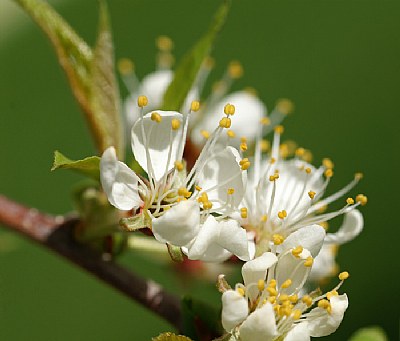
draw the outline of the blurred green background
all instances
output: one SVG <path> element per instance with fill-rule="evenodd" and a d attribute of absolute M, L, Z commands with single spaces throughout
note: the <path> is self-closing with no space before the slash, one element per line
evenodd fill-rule
<path fill-rule="evenodd" d="M 285 122 L 285 138 L 294 139 L 301 145 L 312 150 L 315 164 L 319 164 L 323 157 L 331 157 L 337 167 L 328 192 L 336 190 L 348 182 L 356 171 L 364 171 L 365 177 L 352 194 L 365 193 L 369 198 L 369 204 L 362 209 L 365 219 L 365 230 L 356 240 L 340 249 L 339 260 L 341 268 L 351 271 L 351 277 L 342 288 L 349 295 L 350 306 L 338 331 L 325 340 L 346 340 L 357 328 L 373 324 L 382 325 L 392 341 L 398 338 L 399 298 L 398 265 L 399 225 L 395 215 L 398 204 L 398 145 L 394 138 L 399 129 L 400 23 L 400 2 L 379 0 L 349 1 L 244 1 L 236 0 L 213 54 L 217 63 L 210 80 L 218 80 L 230 59 L 238 59 L 244 64 L 245 76 L 233 85 L 235 90 L 252 85 L 270 109 L 278 98 L 287 97 L 295 101 L 296 111 Z M 50 173 L 53 150 L 58 149 L 72 158 L 80 158 L 95 153 L 85 124 L 49 43 L 42 33 L 22 11 L 9 0 L 0 0 L 0 151 L 1 155 L 0 192 L 24 203 L 52 213 L 63 213 L 71 210 L 70 187 L 81 178 L 66 172 Z M 0 233 L 0 340 L 146 340 L 169 328 L 168 324 L 62 259 L 1 228 Z M 140 78 L 154 69 L 156 49 L 153 41 L 160 34 L 167 34 L 175 40 L 175 54 L 178 60 L 207 27 L 219 2 L 214 0 L 158 1 L 109 0 L 117 57 L 132 57 Z M 146 255 L 131 253 L 123 256 L 120 261 L 139 273 L 163 283 L 169 290 L 179 293 L 190 292 L 218 306 L 220 297 L 213 284 L 180 279 L 167 263 L 159 262 Z M 90 44 L 94 43 L 97 26 L 97 1 L 59 0 L 50 2 Z M 229 279 L 233 284 L 238 277 L 233 274 Z"/>

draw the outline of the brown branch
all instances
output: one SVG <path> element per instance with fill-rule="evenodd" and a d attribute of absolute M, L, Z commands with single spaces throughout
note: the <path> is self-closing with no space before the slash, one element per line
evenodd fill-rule
<path fill-rule="evenodd" d="M 35 209 L 25 207 L 5 197 L 0 194 L 0 222 L 11 229 L 52 250 L 78 266 L 86 270 L 101 280 L 147 308 L 169 322 L 180 331 L 181 329 L 181 312 L 179 299 L 175 296 L 168 293 L 158 284 L 151 280 L 147 280 L 142 278 L 111 261 L 105 261 L 97 254 L 84 245 L 77 243 L 73 237 L 73 228 L 79 221 L 78 219 L 44 214 Z"/>

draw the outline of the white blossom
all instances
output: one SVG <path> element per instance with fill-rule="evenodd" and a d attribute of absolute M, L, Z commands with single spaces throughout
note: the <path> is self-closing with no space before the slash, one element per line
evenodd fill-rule
<path fill-rule="evenodd" d="M 138 176 L 122 162 L 118 161 L 113 147 L 108 148 L 102 156 L 100 165 L 101 183 L 110 203 L 121 210 L 132 210 L 134 215 L 144 215 L 157 241 L 182 247 L 190 259 L 200 259 L 208 261 L 224 261 L 233 254 L 244 260 L 250 259 L 249 246 L 246 232 L 237 221 L 229 217 L 235 212 L 244 195 L 246 179 L 246 170 L 241 164 L 239 153 L 232 147 L 215 150 L 216 141 L 230 121 L 229 114 L 223 117 L 204 147 L 193 168 L 187 174 L 184 161 L 182 158 L 191 111 L 186 116 L 173 111 L 154 111 L 141 115 L 132 128 L 132 149 L 135 159 L 147 174 L 147 180 Z M 147 98 L 143 97 L 138 99 L 141 107 L 147 104 Z"/>
<path fill-rule="evenodd" d="M 344 280 L 348 277 L 348 273 L 344 272 L 339 275 L 340 283 L 328 293 L 322 294 L 317 290 L 306 294 L 303 287 L 310 273 L 313 258 L 317 255 L 323 244 L 325 233 L 324 228 L 315 226 L 313 231 L 309 230 L 307 234 L 296 231 L 281 244 L 281 248 L 279 253 L 266 252 L 254 259 L 245 263 L 242 268 L 242 273 L 244 284 L 236 284 L 234 289 L 226 288 L 222 295 L 222 324 L 226 332 L 230 333 L 233 340 L 248 341 L 272 341 L 276 340 L 295 341 L 311 340 L 309 338 L 329 335 L 337 329 L 341 322 L 348 303 L 346 294 L 339 295 L 338 291 Z M 314 233 L 317 229 L 321 229 L 318 233 Z M 309 249 L 305 248 L 307 244 Z"/>

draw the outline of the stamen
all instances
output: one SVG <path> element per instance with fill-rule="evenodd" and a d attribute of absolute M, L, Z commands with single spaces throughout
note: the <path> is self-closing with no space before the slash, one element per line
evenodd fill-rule
<path fill-rule="evenodd" d="M 354 203 L 354 199 L 350 197 L 346 199 L 346 203 L 349 205 L 353 205 Z"/>
<path fill-rule="evenodd" d="M 139 107 L 142 108 L 148 105 L 148 98 L 145 96 L 141 95 L 140 97 L 139 95 L 137 102 Z"/>
<path fill-rule="evenodd" d="M 287 288 L 291 286 L 292 282 L 292 281 L 291 279 L 287 279 L 283 284 L 282 282 L 281 288 Z"/>
<path fill-rule="evenodd" d="M 239 61 L 231 61 L 228 67 L 228 72 L 229 76 L 233 79 L 237 79 L 243 76 L 243 68 Z"/>
<path fill-rule="evenodd" d="M 174 162 L 175 167 L 179 172 L 183 170 L 184 168 L 183 162 L 179 161 L 175 161 L 175 164 Z"/>
<path fill-rule="evenodd" d="M 294 106 L 293 102 L 288 99 L 281 99 L 277 101 L 276 105 L 276 109 L 282 113 L 282 114 L 287 115 L 294 111 Z"/>
<path fill-rule="evenodd" d="M 151 120 L 156 122 L 159 123 L 162 121 L 162 118 L 160 114 L 156 112 L 153 112 L 151 115 Z"/>
<path fill-rule="evenodd" d="M 247 218 L 248 214 L 248 212 L 247 208 L 244 207 L 240 209 L 241 216 L 243 219 Z"/>
<path fill-rule="evenodd" d="M 258 280 L 257 287 L 258 285 L 258 289 L 261 293 L 263 291 L 265 287 L 265 283 L 263 279 L 259 279 L 261 280 Z"/>
<path fill-rule="evenodd" d="M 308 256 L 304 263 L 305 268 L 306 267 L 311 267 L 313 264 L 314 260 L 312 256 Z"/>
<path fill-rule="evenodd" d="M 279 245 L 283 243 L 284 239 L 285 238 L 281 235 L 279 234 L 275 234 L 272 236 L 272 240 L 275 245 Z"/>
<path fill-rule="evenodd" d="M 200 132 L 202 136 L 206 139 L 209 139 L 210 135 L 210 133 L 206 130 L 201 130 Z"/>
<path fill-rule="evenodd" d="M 179 119 L 174 118 L 174 119 L 171 120 L 171 124 L 172 130 L 178 130 L 180 126 L 180 122 L 181 123 Z"/>
<path fill-rule="evenodd" d="M 198 101 L 192 101 L 191 106 L 191 111 L 195 112 L 199 111 L 200 107 L 200 102 Z"/>
<path fill-rule="evenodd" d="M 230 128 L 231 126 L 231 119 L 228 117 L 223 117 L 219 122 L 219 127 L 224 128 Z"/>
<path fill-rule="evenodd" d="M 349 278 L 349 274 L 346 270 L 345 272 L 341 272 L 338 277 L 341 281 L 343 281 Z"/>
<path fill-rule="evenodd" d="M 292 254 L 297 258 L 299 258 L 300 255 L 303 251 L 303 247 L 301 246 L 297 246 L 297 247 L 292 249 Z"/>
<path fill-rule="evenodd" d="M 233 116 L 235 112 L 235 106 L 232 104 L 229 103 L 225 105 L 224 109 L 224 113 L 228 116 Z"/>
<path fill-rule="evenodd" d="M 367 204 L 368 199 L 365 195 L 361 194 L 358 194 L 356 197 L 356 201 L 361 205 L 363 206 Z"/>
<path fill-rule="evenodd" d="M 234 138 L 236 135 L 234 131 L 232 130 L 227 130 L 227 132 L 226 132 L 229 138 Z"/>

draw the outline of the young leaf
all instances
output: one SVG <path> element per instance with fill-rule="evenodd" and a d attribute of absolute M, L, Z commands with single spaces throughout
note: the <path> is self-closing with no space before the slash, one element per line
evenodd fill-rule
<path fill-rule="evenodd" d="M 176 262 L 183 262 L 184 258 L 181 248 L 177 246 L 169 244 L 167 244 L 168 252 L 172 260 Z"/>
<path fill-rule="evenodd" d="M 191 339 L 185 336 L 181 335 L 177 335 L 173 333 L 169 332 L 165 332 L 167 333 L 160 334 L 158 337 L 152 338 L 152 341 L 192 341 Z"/>
<path fill-rule="evenodd" d="M 74 171 L 99 181 L 100 177 L 100 172 L 99 168 L 100 158 L 95 156 L 88 157 L 82 160 L 75 161 L 68 158 L 58 151 L 55 151 L 54 156 L 54 160 L 53 165 L 51 171 L 62 168 L 66 169 L 70 169 Z"/>
<path fill-rule="evenodd" d="M 209 55 L 217 35 L 222 28 L 228 13 L 230 6 L 230 1 L 225 0 L 216 13 L 213 21 L 207 32 L 203 35 L 186 55 L 182 59 L 176 69 L 174 78 L 164 95 L 162 108 L 165 110 L 180 110 L 196 78 L 198 72 L 205 58 Z"/>
<path fill-rule="evenodd" d="M 94 57 L 91 64 L 91 77 L 89 97 L 90 106 L 95 115 L 93 115 L 94 122 L 93 123 L 100 131 L 99 142 L 101 152 L 110 146 L 114 146 L 119 157 L 123 158 L 124 152 L 123 130 L 121 121 L 119 103 L 120 105 L 119 92 L 115 76 L 114 63 L 114 51 L 111 33 L 109 23 L 108 11 L 104 1 L 100 1 L 99 27 L 97 41 L 94 50 Z"/>
<path fill-rule="evenodd" d="M 388 341 L 388 339 L 381 327 L 375 326 L 370 326 L 372 327 L 368 327 L 362 328 L 355 332 L 349 340 L 350 341 Z"/>
<path fill-rule="evenodd" d="M 116 148 L 119 158 L 123 160 L 123 154 L 122 132 L 119 114 L 118 90 L 113 67 L 113 47 L 108 23 L 106 6 L 101 2 L 100 6 L 100 22 L 97 43 L 94 53 L 87 44 L 49 4 L 40 0 L 15 0 L 33 19 L 45 33 L 54 47 L 59 62 L 66 74 L 73 93 L 84 112 L 99 152 L 102 153 L 107 147 L 112 145 Z"/>

